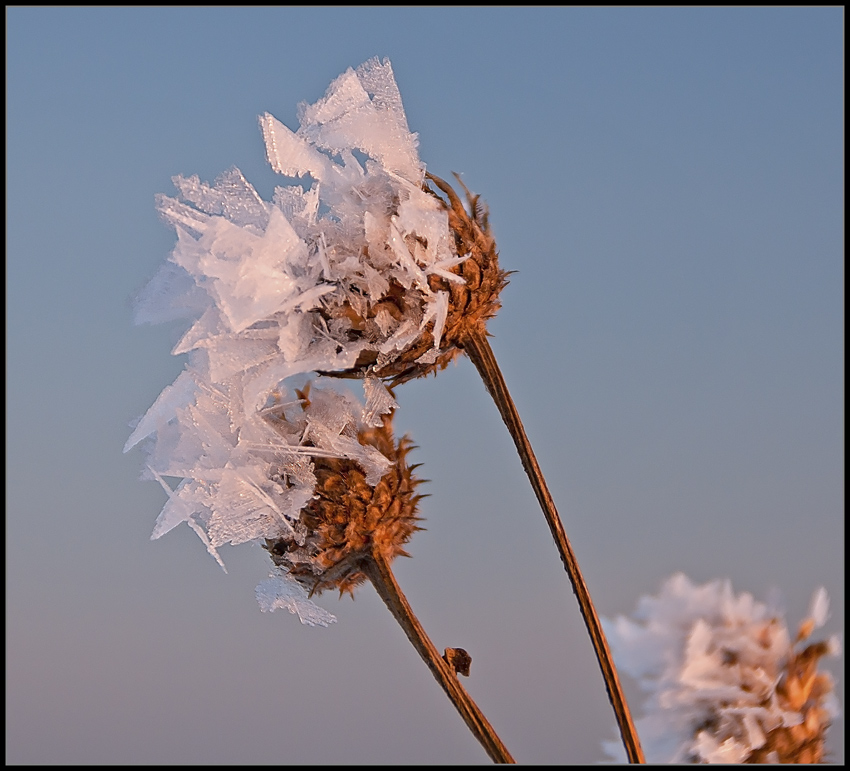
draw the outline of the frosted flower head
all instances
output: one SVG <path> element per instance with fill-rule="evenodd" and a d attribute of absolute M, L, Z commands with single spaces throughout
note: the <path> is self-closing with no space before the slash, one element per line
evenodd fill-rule
<path fill-rule="evenodd" d="M 380 347 L 366 347 L 353 367 L 339 374 L 345 376 L 365 376 L 373 373 L 396 384 L 432 373 L 444 368 L 462 352 L 465 337 L 472 333 L 485 334 L 487 321 L 496 314 L 500 306 L 499 295 L 506 284 L 508 273 L 499 267 L 495 241 L 491 234 L 486 207 L 464 187 L 467 199 L 466 208 L 452 186 L 432 174 L 425 175 L 436 191 L 426 186 L 447 212 L 450 236 L 454 243 L 454 253 L 465 255 L 463 261 L 440 274 L 434 273 L 428 276 L 428 286 L 441 303 L 435 321 L 424 326 L 419 334 L 390 360 L 382 359 Z M 383 302 L 367 308 L 365 318 L 356 316 L 356 321 L 364 327 L 386 307 Z M 403 307 L 409 301 L 406 294 L 391 286 L 397 292 L 387 296 Z M 414 237 L 409 246 L 414 253 L 428 242 Z M 444 200 L 437 191 L 446 195 Z"/>
<path fill-rule="evenodd" d="M 409 556 L 403 548 L 418 527 L 418 503 L 422 496 L 415 492 L 421 481 L 413 473 L 417 465 L 407 463 L 407 456 L 413 445 L 407 437 L 395 442 L 390 417 L 385 417 L 380 426 L 360 428 L 356 437 L 360 444 L 376 449 L 391 462 L 385 473 L 377 483 L 369 481 L 358 463 L 347 458 L 327 457 L 314 459 L 315 495 L 302 509 L 293 533 L 266 540 L 265 545 L 276 565 L 283 568 L 312 594 L 331 589 L 352 593 L 355 587 L 367 579 L 361 566 L 377 552 L 389 562 L 398 556 Z M 308 410 L 310 401 L 305 394 L 302 402 Z"/>
<path fill-rule="evenodd" d="M 395 406 L 388 392 L 376 381 L 370 409 L 366 409 L 352 394 L 329 387 L 315 386 L 309 395 L 282 386 L 269 392 L 261 409 L 254 409 L 255 395 L 246 396 L 243 378 L 235 377 L 220 383 L 208 383 L 197 370 L 187 369 L 159 398 L 139 422 L 124 451 L 141 442 L 147 456 L 144 477 L 158 480 L 169 496 L 155 524 L 152 536 L 156 540 L 184 522 L 193 529 L 223 568 L 220 546 L 285 541 L 304 546 L 307 533 L 301 513 L 313 500 L 326 463 L 334 460 L 344 464 L 366 485 L 377 486 L 398 460 L 399 448 L 390 451 L 383 441 L 364 441 L 372 428 L 383 426 L 382 415 Z M 301 583 L 280 571 L 258 597 L 265 610 L 283 606 L 305 618 L 324 618 L 308 599 Z M 309 562 L 315 555 L 302 551 L 298 554 Z M 165 480 L 178 479 L 176 487 Z"/>
<path fill-rule="evenodd" d="M 754 600 L 750 594 L 735 595 L 728 581 L 714 581 L 698 587 L 680 573 L 665 581 L 658 596 L 641 598 L 633 620 L 621 617 L 604 625 L 619 669 L 637 679 L 648 694 L 644 707 L 644 716 L 636 721 L 648 763 L 723 763 L 816 762 L 821 761 L 826 730 L 838 710 L 830 674 L 816 670 L 819 658 L 838 651 L 836 641 L 804 644 L 814 629 L 825 623 L 828 604 L 824 589 L 815 592 L 810 610 L 793 641 L 778 611 Z M 616 742 L 606 742 L 606 750 L 617 758 L 621 749 Z"/>
<path fill-rule="evenodd" d="M 270 165 L 290 181 L 277 188 L 271 201 L 264 200 L 237 169 L 231 169 L 210 185 L 194 177 L 175 177 L 178 197 L 158 196 L 157 206 L 163 218 L 177 230 L 177 244 L 167 262 L 137 299 L 136 318 L 139 323 L 188 318 L 193 324 L 172 352 L 190 354 L 190 364 L 214 384 L 240 374 L 259 399 L 284 378 L 313 371 L 377 377 L 399 382 L 446 365 L 458 352 L 464 325 L 481 325 L 496 309 L 505 274 L 499 270 L 493 241 L 476 198 L 466 213 L 451 189 L 434 177 L 428 177 L 448 200 L 427 187 L 425 169 L 418 156 L 416 135 L 410 132 L 390 63 L 373 59 L 335 79 L 322 99 L 299 109 L 300 126 L 295 133 L 267 113 L 259 119 Z"/>

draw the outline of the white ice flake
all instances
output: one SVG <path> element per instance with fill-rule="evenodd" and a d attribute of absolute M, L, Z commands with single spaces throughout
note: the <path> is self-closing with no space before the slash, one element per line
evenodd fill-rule
<path fill-rule="evenodd" d="M 819 587 L 814 594 L 811 601 L 809 611 L 809 616 L 812 620 L 815 628 L 821 627 L 826 623 L 829 613 L 829 603 L 827 594 L 825 588 Z"/>
<path fill-rule="evenodd" d="M 376 159 L 382 166 L 412 181 L 421 180 L 421 170 L 416 149 L 417 143 L 416 136 L 410 133 L 390 63 L 373 58 L 354 70 L 349 69 L 332 83 L 325 97 L 314 105 L 302 105 L 299 111 L 301 126 L 299 133 L 321 147 L 336 152 L 356 148 Z"/>
<path fill-rule="evenodd" d="M 208 552 L 216 561 L 225 573 L 227 573 L 227 569 L 216 548 L 212 545 L 205 529 L 197 522 L 195 518 L 191 517 L 188 520 L 188 525 L 194 530 L 206 547 Z"/>
<path fill-rule="evenodd" d="M 297 135 L 270 114 L 266 113 L 259 120 L 266 147 L 268 161 L 275 172 L 289 177 L 300 177 L 308 174 L 320 181 L 333 179 L 332 162 L 305 139 Z"/>
<path fill-rule="evenodd" d="M 165 262 L 148 284 L 134 297 L 133 316 L 136 324 L 150 324 L 197 318 L 206 312 L 212 304 L 211 298 L 203 289 L 196 284 L 194 278 L 181 267 L 171 262 Z"/>
<path fill-rule="evenodd" d="M 435 300 L 429 307 L 420 325 L 421 330 L 433 318 L 434 322 L 432 334 L 435 342 L 433 350 L 438 351 L 444 325 L 447 317 L 449 304 L 449 293 L 444 291 L 440 291 L 435 294 Z"/>
<path fill-rule="evenodd" d="M 203 184 L 195 174 L 189 178 L 177 176 L 172 179 L 183 199 L 207 214 L 223 216 L 231 222 L 240 227 L 253 226 L 257 233 L 262 233 L 268 222 L 271 207 L 263 200 L 238 169 L 233 167 L 218 178 L 214 186 Z"/>
<path fill-rule="evenodd" d="M 125 453 L 146 437 L 153 433 L 161 426 L 173 419 L 178 409 L 191 403 L 197 391 L 197 385 L 191 371 L 187 369 L 183 371 L 172 385 L 166 387 L 141 419 L 125 444 L 124 449 Z"/>
<path fill-rule="evenodd" d="M 326 627 L 337 621 L 336 617 L 315 604 L 310 600 L 304 587 L 284 571 L 278 569 L 271 573 L 269 578 L 258 584 L 255 591 L 258 604 L 263 612 L 272 612 L 278 609 L 284 609 L 297 616 L 304 625 Z"/>
<path fill-rule="evenodd" d="M 151 473 L 159 482 L 168 495 L 168 500 L 157 519 L 150 540 L 156 540 L 183 522 L 188 522 L 194 513 L 194 508 L 173 491 L 156 471 L 150 469 Z M 187 480 L 183 479 L 178 488 L 187 484 Z"/>
<path fill-rule="evenodd" d="M 393 396 L 380 379 L 374 376 L 367 376 L 364 380 L 364 390 L 366 397 L 366 403 L 363 409 L 362 419 L 366 426 L 379 426 L 382 422 L 382 416 L 391 412 L 399 406 Z"/>

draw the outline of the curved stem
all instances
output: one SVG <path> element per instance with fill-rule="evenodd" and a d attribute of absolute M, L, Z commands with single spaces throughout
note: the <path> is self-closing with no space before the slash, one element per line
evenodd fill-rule
<path fill-rule="evenodd" d="M 498 409 L 510 433 L 555 541 L 578 602 L 595 651 L 630 763 L 645 763 L 645 759 L 602 627 L 576 558 L 517 411 L 485 333 L 476 331 L 468 333 L 463 341 L 463 346 L 482 378 Z"/>
<path fill-rule="evenodd" d="M 373 585 L 384 602 L 451 701 L 469 728 L 484 748 L 490 758 L 497 763 L 516 763 L 478 707 L 460 683 L 456 673 L 440 655 L 416 617 L 397 583 L 387 560 L 375 549 L 371 558 L 363 564 L 362 569 Z"/>

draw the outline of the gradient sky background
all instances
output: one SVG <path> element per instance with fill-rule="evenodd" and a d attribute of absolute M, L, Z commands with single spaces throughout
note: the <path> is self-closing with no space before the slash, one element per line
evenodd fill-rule
<path fill-rule="evenodd" d="M 844 582 L 844 75 L 843 9 L 299 8 L 7 8 L 7 764 L 487 763 L 486 757 L 369 585 L 355 599 L 321 598 L 340 621 L 328 629 L 302 627 L 289 613 L 261 614 L 253 587 L 268 574 L 266 552 L 248 545 L 222 550 L 230 572 L 225 576 L 188 527 L 148 541 L 165 496 L 156 483 L 140 482 L 141 452 L 121 453 L 129 427 L 184 366 L 170 351 L 180 328 L 132 326 L 130 298 L 153 274 L 176 240 L 154 211 L 155 193 L 174 193 L 171 176 L 196 174 L 208 181 L 235 164 L 267 199 L 277 180 L 266 164 L 256 117 L 267 110 L 295 129 L 297 102 L 320 99 L 333 77 L 375 55 L 390 58 L 424 162 L 441 177 L 456 171 L 488 202 L 504 269 L 516 270 L 491 328 L 494 347 L 602 616 L 629 612 L 675 570 L 701 582 L 723 576 L 763 600 L 772 586 L 782 591 L 794 629 L 819 584 L 829 590 L 833 614 L 822 634 L 843 633 Z M 436 377 L 400 388 L 397 424 L 414 438 L 431 497 L 422 503 L 426 529 L 410 542 L 411 559 L 396 562 L 398 580 L 438 648 L 465 647 L 474 657 L 467 687 L 520 763 L 591 763 L 605 759 L 600 742 L 615 735 L 615 724 L 577 605 L 512 444 L 470 362 L 463 360 Z M 843 719 L 830 733 L 834 760 L 843 761 Z M 830 663 L 843 700 L 843 657 Z M 636 689 L 628 682 L 633 710 L 640 715 Z"/>

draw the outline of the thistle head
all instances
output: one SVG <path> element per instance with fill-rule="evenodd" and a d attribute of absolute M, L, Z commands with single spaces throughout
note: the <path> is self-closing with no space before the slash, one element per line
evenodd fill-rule
<path fill-rule="evenodd" d="M 416 493 L 416 488 L 423 482 L 413 474 L 418 464 L 409 465 L 407 457 L 413 446 L 408 437 L 396 441 L 393 435 L 391 416 L 385 416 L 380 426 L 359 428 L 356 439 L 361 445 L 374 448 L 390 461 L 388 469 L 376 483 L 370 484 L 361 466 L 351 459 L 338 457 L 314 457 L 313 463 L 316 482 L 314 496 L 302 509 L 292 534 L 266 540 L 265 546 L 275 564 L 286 571 L 312 594 L 331 589 L 352 593 L 354 588 L 366 579 L 362 569 L 363 563 L 377 553 L 389 561 L 400 555 L 409 557 L 404 547 L 418 527 L 418 503 L 423 496 Z"/>
<path fill-rule="evenodd" d="M 827 672 L 819 671 L 818 666 L 823 657 L 839 653 L 836 639 L 806 643 L 815 627 L 820 625 L 815 614 L 811 614 L 800 626 L 795 642 L 784 663 L 776 690 L 776 701 L 782 710 L 799 716 L 799 721 L 792 725 L 780 725 L 767 733 L 764 745 L 751 751 L 744 763 L 825 763 L 825 743 L 827 731 L 836 713 L 833 679 Z"/>
<path fill-rule="evenodd" d="M 416 135 L 410 131 L 390 63 L 373 59 L 335 79 L 322 100 L 300 108 L 298 131 L 292 131 L 268 113 L 260 121 L 270 166 L 289 181 L 276 189 L 272 200 L 264 200 L 238 169 L 233 168 L 209 185 L 195 176 L 174 178 L 178 197 L 159 196 L 156 203 L 163 218 L 177 230 L 178 241 L 168 261 L 136 299 L 136 319 L 141 323 L 187 318 L 193 323 L 172 353 L 189 354 L 191 365 L 213 384 L 244 374 L 260 399 L 284 379 L 313 372 L 344 377 L 377 377 L 394 385 L 442 369 L 462 351 L 464 338 L 473 330 L 482 331 L 499 306 L 498 297 L 508 275 L 499 268 L 495 245 L 481 200 L 466 191 L 467 207 L 449 184 L 427 173 L 418 155 Z"/>
<path fill-rule="evenodd" d="M 472 194 L 458 177 L 467 199 L 466 207 L 452 186 L 433 174 L 427 173 L 423 189 L 438 202 L 440 210 L 445 213 L 448 238 L 452 252 L 457 258 L 456 264 L 428 273 L 425 291 L 404 289 L 397 281 L 390 281 L 387 292 L 375 302 L 366 302 L 356 311 L 349 302 L 329 307 L 329 317 L 347 318 L 351 323 L 350 339 L 355 340 L 360 336 L 368 342 L 361 350 L 355 365 L 341 372 L 324 374 L 351 377 L 374 375 L 395 385 L 442 370 L 462 352 L 465 338 L 471 333 L 486 334 L 486 324 L 500 309 L 499 294 L 507 283 L 508 272 L 500 269 L 495 241 L 490 230 L 488 212 L 480 197 Z M 399 323 L 412 319 L 424 319 L 417 333 L 398 350 L 386 355 L 386 336 L 374 333 L 381 321 L 380 314 L 386 314 Z M 428 239 L 416 232 L 411 232 L 403 240 L 413 262 L 423 262 L 422 254 L 429 248 Z M 428 302 L 438 297 L 432 320 L 428 320 Z"/>

